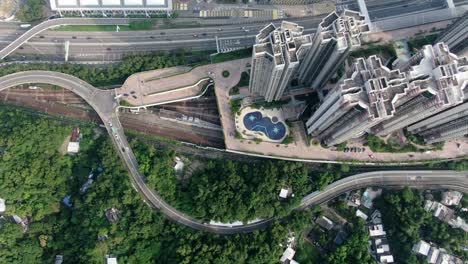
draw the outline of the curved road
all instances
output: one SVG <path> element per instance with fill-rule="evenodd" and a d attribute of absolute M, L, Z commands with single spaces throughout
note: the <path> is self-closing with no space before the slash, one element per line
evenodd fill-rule
<path fill-rule="evenodd" d="M 33 27 L 17 38 L 3 49 L 0 52 L 0 59 L 4 58 L 37 34 L 50 28 L 62 25 L 119 25 L 128 24 L 130 20 L 118 18 L 119 19 L 96 18 L 92 19 L 74 18 L 61 18 L 57 19 L 47 20 Z"/>
<path fill-rule="evenodd" d="M 42 83 L 56 85 L 72 91 L 80 96 L 94 108 L 104 123 L 106 128 L 119 155 L 123 160 L 130 173 L 133 186 L 153 208 L 157 208 L 170 219 L 194 229 L 221 234 L 247 233 L 267 227 L 275 219 L 269 219 L 248 225 L 229 227 L 206 224 L 198 220 L 192 218 L 172 207 L 161 198 L 158 193 L 148 188 L 145 183 L 145 177 L 139 172 L 137 161 L 128 143 L 116 112 L 117 104 L 114 98 L 114 91 L 100 90 L 77 78 L 63 73 L 43 71 L 25 71 L 0 77 L 0 90 L 23 84 L 34 83 Z M 305 197 L 297 209 L 303 210 L 310 206 L 316 205 L 334 198 L 345 192 L 368 186 L 378 186 L 401 187 L 408 186 L 414 188 L 449 188 L 468 193 L 468 172 L 442 171 L 385 171 L 383 172 L 373 172 L 360 174 L 342 179 L 328 186 L 322 191 L 315 192 Z"/>

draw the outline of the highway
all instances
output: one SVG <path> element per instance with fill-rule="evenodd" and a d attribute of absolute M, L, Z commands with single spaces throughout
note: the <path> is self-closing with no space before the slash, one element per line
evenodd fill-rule
<path fill-rule="evenodd" d="M 241 46 L 248 46 L 253 44 L 257 32 L 268 23 L 260 22 L 243 25 L 232 25 L 212 26 L 178 29 L 164 29 L 145 31 L 125 31 L 115 32 L 111 31 L 99 32 L 88 32 L 49 31 L 45 34 L 39 34 L 50 28 L 62 25 L 121 25 L 130 23 L 128 19 L 115 19 L 62 18 L 45 21 L 26 31 L 19 29 L 19 25 L 15 23 L 5 24 L 0 29 L 0 44 L 6 45 L 0 52 L 0 59 L 4 58 L 23 45 L 21 53 L 44 54 L 64 54 L 64 41 L 70 41 L 70 53 L 82 56 L 100 54 L 117 54 L 142 51 L 171 50 L 185 48 L 195 50 L 211 50 L 216 49 L 216 38 L 232 38 L 241 40 Z M 293 18 L 288 20 L 299 22 L 307 29 L 306 33 L 314 33 L 323 16 L 321 17 Z M 30 40 L 32 45 L 25 45 Z M 273 22 L 279 24 L 280 20 Z"/>
<path fill-rule="evenodd" d="M 119 18 L 60 18 L 46 21 L 26 31 L 19 27 L 19 23 L 9 22 L 0 23 L 0 46 L 4 49 L 0 51 L 0 58 L 4 58 L 16 50 L 19 54 L 29 54 L 42 55 L 59 59 L 63 59 L 65 54 L 64 43 L 68 40 L 70 44 L 69 55 L 70 60 L 83 61 L 83 60 L 102 61 L 120 60 L 122 55 L 134 52 L 151 51 L 165 51 L 183 49 L 196 51 L 203 50 L 216 50 L 216 38 L 239 40 L 237 46 L 244 47 L 252 45 L 259 29 L 265 26 L 268 22 L 252 22 L 246 19 L 244 24 L 236 25 L 228 24 L 216 26 L 207 24 L 217 23 L 227 23 L 223 20 L 194 20 L 206 24 L 199 27 L 164 29 L 164 28 L 146 31 L 125 31 L 115 32 L 111 31 L 97 32 L 84 31 L 80 32 L 60 31 L 49 30 L 45 32 L 48 28 L 64 25 L 122 25 L 127 24 L 132 20 Z M 409 14 L 423 13 L 433 10 L 441 10 L 445 8 L 445 0 L 424 1 L 420 0 L 402 1 L 391 1 L 385 2 L 372 0 L 367 2 L 369 13 L 372 20 L 377 21 L 394 18 L 402 17 L 402 21 L 406 21 Z M 286 20 L 298 23 L 306 29 L 306 33 L 313 34 L 321 20 L 323 16 L 316 17 L 300 17 L 284 18 Z M 338 9 L 347 8 L 356 9 L 357 5 L 356 1 L 346 1 L 338 4 Z M 466 5 L 466 1 L 455 1 L 456 5 L 460 7 Z M 400 28 L 405 26 L 405 22 L 397 26 Z M 279 24 L 282 20 L 277 20 L 273 22 Z"/>
<path fill-rule="evenodd" d="M 73 76 L 57 72 L 41 71 L 26 71 L 0 77 L 0 90 L 23 84 L 43 83 L 60 86 L 77 94 L 93 107 L 102 120 L 120 157 L 124 162 L 130 174 L 133 186 L 150 206 L 158 209 L 168 218 L 193 229 L 221 234 L 247 233 L 267 227 L 275 219 L 268 219 L 248 225 L 230 227 L 206 224 L 179 211 L 164 201 L 157 192 L 148 188 L 145 183 L 145 177 L 140 173 L 137 160 L 127 140 L 122 126 L 118 118 L 117 103 L 114 98 L 115 94 L 114 90 L 100 90 L 85 82 Z M 448 188 L 468 193 L 468 172 L 442 171 L 384 171 L 364 173 L 345 178 L 330 185 L 322 191 L 315 192 L 303 198 L 297 210 L 303 210 L 311 206 L 325 202 L 338 196 L 348 191 L 368 186 L 393 187 L 401 188 L 406 186 L 419 189 L 432 188 L 438 189 L 443 188 Z"/>

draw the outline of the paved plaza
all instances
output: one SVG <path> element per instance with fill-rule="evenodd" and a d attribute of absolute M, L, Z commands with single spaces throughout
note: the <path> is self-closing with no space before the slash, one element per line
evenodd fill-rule
<path fill-rule="evenodd" d="M 444 149 L 440 151 L 397 153 L 378 153 L 372 152 L 367 146 L 365 151 L 360 153 L 337 151 L 332 147 L 328 149 L 317 146 L 307 144 L 303 131 L 303 124 L 300 122 L 296 122 L 292 125 L 290 133 L 294 138 L 295 142 L 288 145 L 263 141 L 259 143 L 246 139 L 236 139 L 236 126 L 234 116 L 231 111 L 229 101 L 229 89 L 237 84 L 240 77 L 241 72 L 245 70 L 245 65 L 250 60 L 246 59 L 241 61 L 234 61 L 239 65 L 244 65 L 237 70 L 231 69 L 231 76 L 239 76 L 229 82 L 215 82 L 215 90 L 225 139 L 226 149 L 230 151 L 248 153 L 256 155 L 265 155 L 271 157 L 304 160 L 313 160 L 322 161 L 326 160 L 337 161 L 346 161 L 377 162 L 381 161 L 402 163 L 415 161 L 447 159 L 461 157 L 468 155 L 468 138 L 462 138 L 446 142 Z M 353 147 L 353 144 L 349 144 L 348 147 Z"/>
<path fill-rule="evenodd" d="M 227 62 L 206 65 L 193 68 L 189 67 L 174 67 L 166 69 L 156 70 L 139 73 L 130 76 L 125 82 L 121 88 L 116 89 L 117 95 L 122 95 L 122 99 L 126 101 L 133 106 L 147 106 L 187 99 L 200 95 L 207 81 L 211 79 L 220 87 L 231 87 L 237 84 L 240 79 L 241 72 L 245 70 L 246 65 L 251 59 L 244 59 Z M 229 71 L 229 77 L 222 76 L 222 71 Z"/>

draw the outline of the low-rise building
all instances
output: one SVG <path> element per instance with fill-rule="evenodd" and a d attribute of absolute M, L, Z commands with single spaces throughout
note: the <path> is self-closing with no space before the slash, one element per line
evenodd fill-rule
<path fill-rule="evenodd" d="M 383 223 L 382 222 L 382 216 L 379 210 L 375 210 L 371 215 L 369 222 L 375 225 Z"/>
<path fill-rule="evenodd" d="M 119 214 L 120 212 L 115 208 L 111 208 L 107 210 L 106 211 L 105 215 L 109 222 L 117 222 L 119 219 Z"/>
<path fill-rule="evenodd" d="M 285 263 L 287 261 L 291 261 L 293 258 L 295 254 L 295 250 L 290 247 L 287 247 L 280 259 L 281 263 Z"/>
<path fill-rule="evenodd" d="M 0 214 L 4 213 L 6 210 L 5 200 L 1 198 L 0 199 Z"/>
<path fill-rule="evenodd" d="M 359 191 L 357 191 L 349 194 L 347 201 L 347 205 L 350 206 L 355 207 L 359 207 L 361 204 L 361 195 Z"/>
<path fill-rule="evenodd" d="M 393 255 L 381 255 L 383 256 L 379 256 L 379 259 L 380 263 L 394 263 L 394 260 Z"/>
<path fill-rule="evenodd" d="M 429 251 L 427 256 L 427 260 L 429 264 L 435 264 L 437 262 L 440 252 L 440 250 L 436 247 L 432 246 Z"/>
<path fill-rule="evenodd" d="M 365 222 L 368 218 L 368 217 L 365 213 L 358 209 L 357 211 L 356 209 L 356 216 L 362 218 Z"/>
<path fill-rule="evenodd" d="M 414 245 L 412 250 L 417 254 L 426 257 L 427 262 L 430 264 L 463 264 L 463 261 L 447 253 L 444 249 L 440 249 L 436 247 L 436 246 L 422 240 L 421 240 L 416 244 Z"/>
<path fill-rule="evenodd" d="M 373 205 L 373 201 L 380 196 L 381 196 L 382 192 L 382 190 L 383 189 L 379 188 L 368 187 L 364 192 L 361 199 L 361 202 L 363 206 L 369 209 L 371 209 Z"/>
<path fill-rule="evenodd" d="M 112 257 L 109 255 L 107 255 L 106 258 L 106 264 L 118 264 L 117 262 L 117 258 L 113 257 Z"/>
<path fill-rule="evenodd" d="M 433 212 L 433 216 L 434 216 L 447 223 L 452 227 L 455 228 L 459 228 L 466 232 L 468 232 L 468 223 L 462 218 L 458 216 L 456 216 L 454 210 L 438 202 L 434 201 L 426 200 L 425 202 L 424 209 L 429 212 Z"/>
<path fill-rule="evenodd" d="M 386 234 L 386 232 L 385 232 L 382 224 L 377 224 L 379 225 L 371 225 L 368 227 L 369 231 L 369 233 L 370 237 L 385 236 Z"/>
<path fill-rule="evenodd" d="M 333 221 L 328 218 L 324 216 L 319 216 L 315 221 L 316 225 L 317 224 L 324 229 L 328 231 L 329 230 L 331 230 L 334 226 L 334 225 Z"/>
<path fill-rule="evenodd" d="M 460 192 L 456 191 L 447 191 L 442 193 L 442 198 L 441 203 L 448 206 L 457 206 L 460 202 L 463 196 L 464 195 Z"/>
<path fill-rule="evenodd" d="M 79 152 L 80 142 L 80 135 L 79 128 L 75 128 L 72 130 L 72 134 L 69 142 L 67 148 L 67 153 L 70 154 L 75 154 Z"/>
<path fill-rule="evenodd" d="M 285 188 L 283 188 L 280 190 L 279 197 L 285 199 L 287 198 L 289 194 L 289 190 Z"/>
<path fill-rule="evenodd" d="M 415 253 L 425 256 L 427 256 L 429 252 L 431 247 L 430 244 L 422 240 L 421 240 L 416 244 L 414 245 L 412 249 Z"/>

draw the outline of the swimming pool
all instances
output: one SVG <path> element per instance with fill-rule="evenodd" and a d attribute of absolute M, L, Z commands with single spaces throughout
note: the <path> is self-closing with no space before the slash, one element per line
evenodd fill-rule
<path fill-rule="evenodd" d="M 262 113 L 258 111 L 254 111 L 246 114 L 243 119 L 244 126 L 251 131 L 261 132 L 265 134 L 269 138 L 272 140 L 280 140 L 285 136 L 286 132 L 286 127 L 283 122 L 279 121 L 277 117 L 272 117 L 270 120 L 270 117 L 263 117 Z"/>

